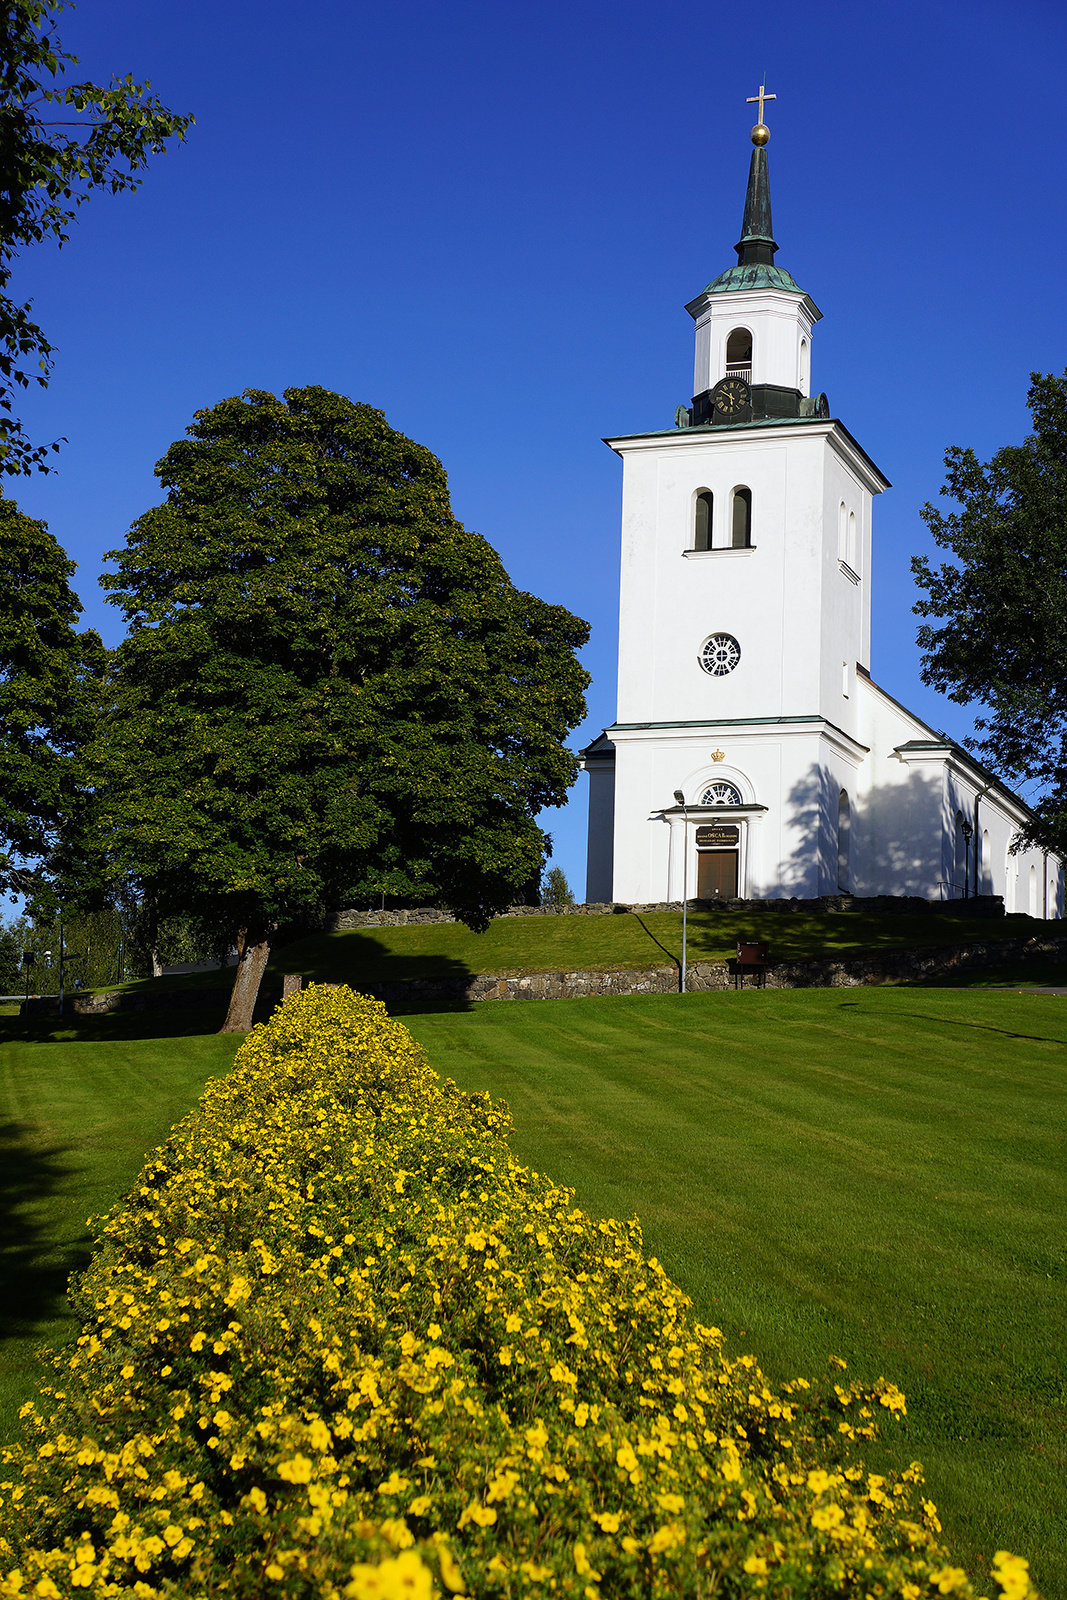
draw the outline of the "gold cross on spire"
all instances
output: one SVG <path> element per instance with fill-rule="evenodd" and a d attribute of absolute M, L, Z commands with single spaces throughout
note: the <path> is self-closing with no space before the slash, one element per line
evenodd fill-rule
<path fill-rule="evenodd" d="M 758 103 L 758 122 L 763 125 L 764 119 L 764 101 L 776 100 L 776 94 L 766 94 L 764 85 L 761 85 L 757 96 L 747 97 L 746 103 Z"/>
<path fill-rule="evenodd" d="M 765 85 L 761 84 L 758 96 L 747 97 L 747 104 L 758 103 L 758 122 L 751 132 L 751 138 L 754 145 L 759 146 L 765 146 L 769 140 L 770 133 L 764 122 L 764 101 L 776 100 L 776 94 L 766 94 Z"/>

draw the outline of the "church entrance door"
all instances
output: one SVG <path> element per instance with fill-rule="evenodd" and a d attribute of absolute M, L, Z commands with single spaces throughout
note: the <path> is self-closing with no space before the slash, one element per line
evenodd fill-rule
<path fill-rule="evenodd" d="M 738 890 L 738 850 L 723 850 L 719 851 L 702 851 L 698 853 L 697 898 L 704 900 L 736 897 Z"/>

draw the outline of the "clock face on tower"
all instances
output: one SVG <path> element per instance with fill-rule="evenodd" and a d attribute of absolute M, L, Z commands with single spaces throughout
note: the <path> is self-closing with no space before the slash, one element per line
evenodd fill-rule
<path fill-rule="evenodd" d="M 711 401 L 713 409 L 725 417 L 737 417 L 749 408 L 751 401 L 751 393 L 748 383 L 743 379 L 736 377 L 726 377 L 718 382 L 712 390 Z"/>

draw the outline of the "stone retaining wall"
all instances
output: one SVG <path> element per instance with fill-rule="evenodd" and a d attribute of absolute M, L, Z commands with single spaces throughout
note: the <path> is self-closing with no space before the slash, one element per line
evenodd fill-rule
<path fill-rule="evenodd" d="M 726 914 L 742 911 L 775 911 L 781 913 L 819 913 L 851 911 L 909 914 L 944 914 L 999 918 L 1005 915 L 1002 896 L 975 896 L 966 900 L 930 901 L 918 896 L 886 896 L 860 897 L 838 894 L 809 899 L 718 899 L 709 901 L 689 900 L 689 910 Z M 368 928 L 450 923 L 458 920 L 452 912 L 431 907 L 393 910 L 340 910 L 332 914 L 326 931 L 335 932 Z M 561 907 L 543 906 L 513 906 L 498 915 L 505 917 L 585 916 L 682 911 L 681 901 L 640 904 L 616 903 L 591 903 Z"/>
<path fill-rule="evenodd" d="M 947 947 L 882 952 L 871 956 L 771 963 L 765 978 L 767 988 L 848 987 L 935 978 L 959 972 L 1030 961 L 1067 961 L 1067 937 L 1052 935 L 1010 940 L 978 941 Z M 361 990 L 391 1006 L 417 1007 L 452 1006 L 496 1000 L 521 1000 L 677 992 L 681 975 L 675 964 L 651 968 L 614 971 L 547 971 L 535 973 L 462 975 L 361 984 Z M 230 992 L 216 988 L 118 992 L 70 997 L 69 1007 L 76 1015 L 211 1006 L 223 1010 Z M 723 990 L 734 985 L 733 963 L 692 962 L 687 969 L 689 992 Z M 45 996 L 22 1002 L 22 1015 L 57 1015 L 57 996 Z M 279 989 L 263 990 L 259 1001 L 274 1004 L 282 997 Z"/>

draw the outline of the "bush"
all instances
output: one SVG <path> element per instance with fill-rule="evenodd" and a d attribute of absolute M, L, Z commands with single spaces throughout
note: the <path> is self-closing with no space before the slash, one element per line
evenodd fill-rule
<path fill-rule="evenodd" d="M 750 1356 L 728 1357 L 719 1331 L 693 1321 L 686 1297 L 642 1251 L 638 1224 L 593 1220 L 574 1208 L 572 1194 L 512 1160 L 506 1108 L 437 1080 L 410 1035 L 378 1005 L 342 989 L 310 988 L 247 1037 L 230 1077 L 210 1083 L 198 1108 L 149 1159 L 137 1188 L 109 1220 L 76 1297 L 85 1325 L 76 1346 L 56 1357 L 62 1383 L 24 1411 L 26 1441 L 4 1452 L 5 1595 L 320 1596 L 327 1600 L 427 1600 L 441 1590 L 486 1598 L 543 1592 L 599 1600 L 660 1596 L 974 1595 L 963 1571 L 947 1563 L 917 1466 L 898 1479 L 868 1474 L 848 1450 L 904 1405 L 892 1384 L 838 1386 L 823 1400 L 802 1379 L 773 1391 Z M 996 1569 L 1003 1594 L 1017 1600 L 1029 1591 L 1025 1563 L 1003 1555 Z"/>

